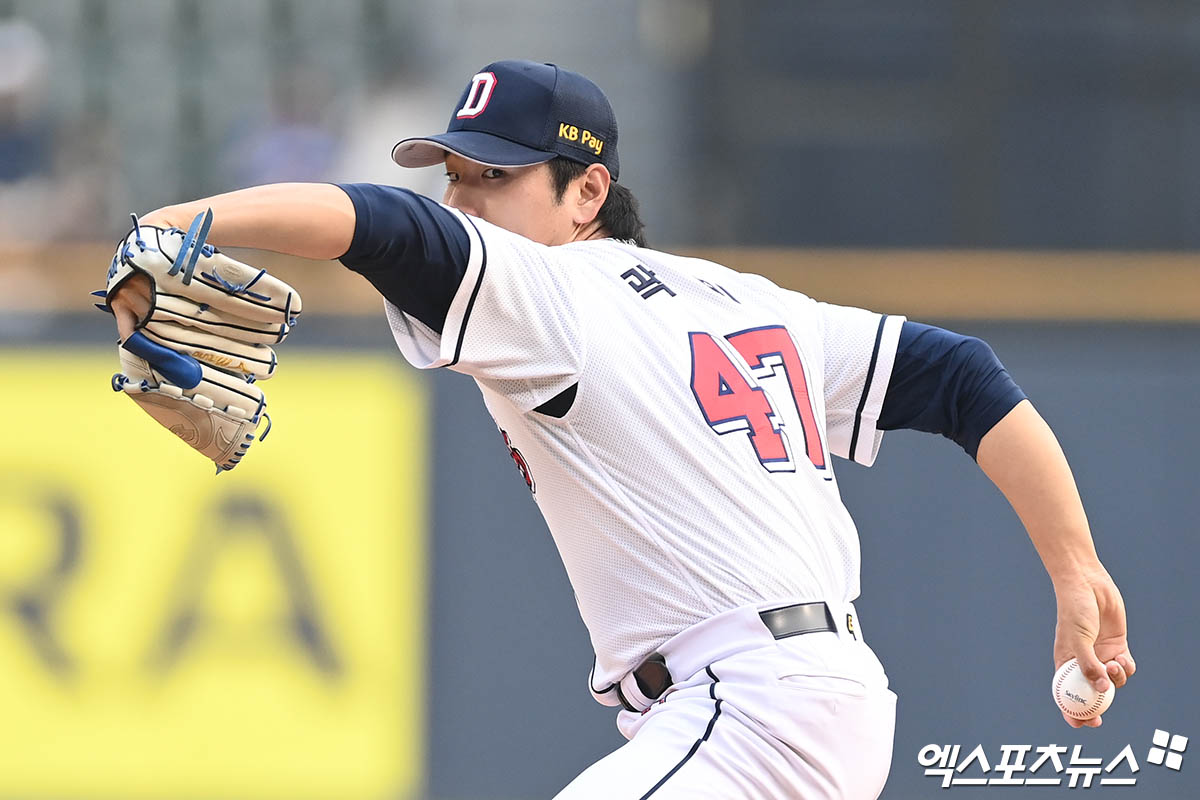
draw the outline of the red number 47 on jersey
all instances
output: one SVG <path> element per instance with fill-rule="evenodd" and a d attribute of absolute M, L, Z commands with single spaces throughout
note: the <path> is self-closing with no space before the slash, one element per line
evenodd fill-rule
<path fill-rule="evenodd" d="M 826 458 L 809 391 L 805 369 L 791 336 L 783 326 L 768 326 L 733 333 L 724 337 L 744 364 L 736 363 L 712 334 L 697 331 L 689 334 L 692 356 L 691 388 L 706 421 L 715 432 L 722 435 L 739 431 L 745 431 L 761 464 L 770 472 L 796 471 L 790 442 L 783 422 L 758 380 L 777 375 L 781 369 L 789 387 L 801 425 L 805 451 L 812 466 L 823 471 L 826 467 Z"/>

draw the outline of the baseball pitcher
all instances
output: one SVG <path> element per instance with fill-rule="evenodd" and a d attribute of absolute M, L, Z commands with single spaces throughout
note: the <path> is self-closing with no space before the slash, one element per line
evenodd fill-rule
<path fill-rule="evenodd" d="M 840 498 L 833 455 L 872 465 L 886 430 L 905 428 L 943 434 L 971 455 L 1021 516 L 1058 596 L 1055 665 L 1076 657 L 1092 684 L 1121 686 L 1134 672 L 1121 596 L 1098 559 L 1071 472 L 1054 436 L 985 342 L 895 316 L 830 305 L 718 264 L 647 249 L 635 200 L 620 182 L 617 120 L 603 92 L 589 79 L 551 64 L 501 60 L 470 77 L 443 133 L 400 141 L 391 155 L 401 167 L 442 167 L 448 180 L 442 202 L 381 185 L 285 184 L 258 187 L 160 209 L 140 218 L 117 254 L 104 302 L 117 316 L 124 370 L 115 382 L 170 427 L 226 431 L 202 452 L 227 469 L 248 452 L 265 399 L 250 380 L 275 370 L 272 351 L 300 310 L 299 298 L 284 284 L 225 258 L 213 245 L 264 249 L 316 259 L 338 259 L 377 288 L 399 350 L 415 368 L 448 368 L 473 377 L 560 551 L 596 654 L 587 687 L 599 702 L 617 708 L 617 725 L 629 742 L 595 763 L 560 792 L 559 799 L 876 798 L 890 766 L 896 699 L 852 602 L 860 593 L 858 532 Z"/>

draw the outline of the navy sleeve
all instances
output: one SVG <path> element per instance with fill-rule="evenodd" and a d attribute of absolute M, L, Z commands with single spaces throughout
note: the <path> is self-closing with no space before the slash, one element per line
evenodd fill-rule
<path fill-rule="evenodd" d="M 339 259 L 346 267 L 361 274 L 389 301 L 436 332 L 441 334 L 447 312 L 467 268 L 470 246 L 467 234 L 458 218 L 434 201 L 402 188 L 361 183 L 337 185 L 351 198 L 356 214 L 355 232 L 349 250 Z"/>
<path fill-rule="evenodd" d="M 984 435 L 1025 397 L 986 342 L 932 326 L 906 321 L 902 327 L 895 361 L 879 420 L 881 430 L 909 429 L 941 434 L 956 442 L 974 459 Z"/>

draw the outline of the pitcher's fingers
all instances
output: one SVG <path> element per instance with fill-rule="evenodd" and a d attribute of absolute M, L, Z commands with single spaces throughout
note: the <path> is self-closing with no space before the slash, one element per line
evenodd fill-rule
<path fill-rule="evenodd" d="M 128 297 L 118 293 L 112 300 L 110 306 L 116 320 L 120 338 L 123 342 L 135 332 L 139 317 Z"/>
<path fill-rule="evenodd" d="M 1102 716 L 1097 716 L 1089 719 L 1083 720 L 1076 719 L 1063 714 L 1063 718 L 1071 728 L 1094 727 L 1099 727 L 1102 723 Z"/>
<path fill-rule="evenodd" d="M 1128 677 L 1126 672 L 1119 662 L 1112 660 L 1105 663 L 1108 676 L 1116 688 L 1120 688 L 1124 686 L 1127 681 Z"/>
<path fill-rule="evenodd" d="M 136 330 L 137 323 L 145 318 L 150 311 L 151 283 L 145 275 L 137 274 L 131 277 L 109 297 L 109 304 L 116 318 L 122 342 Z"/>
<path fill-rule="evenodd" d="M 1116 660 L 1121 666 L 1125 672 L 1127 678 L 1133 676 L 1136 671 L 1136 663 L 1131 655 L 1127 653 L 1116 656 Z"/>
<path fill-rule="evenodd" d="M 1093 643 L 1082 639 L 1076 647 L 1071 648 L 1078 661 L 1082 673 L 1097 691 L 1107 691 L 1111 684 L 1105 665 L 1095 654 Z"/>

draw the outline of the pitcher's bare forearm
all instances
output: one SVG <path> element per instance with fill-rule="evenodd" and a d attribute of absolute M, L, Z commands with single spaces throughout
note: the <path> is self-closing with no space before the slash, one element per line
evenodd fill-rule
<path fill-rule="evenodd" d="M 337 185 L 321 183 L 279 183 L 249 188 L 169 206 L 154 211 L 141 218 L 144 223 L 163 227 L 174 226 L 186 229 L 196 214 L 212 208 L 214 216 L 208 241 L 220 247 L 241 247 L 272 251 L 306 258 L 327 260 L 338 258 L 349 249 L 355 230 L 355 209 L 349 197 Z"/>
<path fill-rule="evenodd" d="M 1109 689 L 1109 681 L 1121 688 L 1137 669 L 1128 644 L 1126 613 L 1122 596 L 1097 556 L 1090 529 L 1071 470 L 1053 432 L 1027 400 L 1018 404 L 981 439 L 977 463 L 1008 499 L 1024 525 L 1052 581 L 1057 604 L 1054 662 L 1056 667 L 1076 657 L 1084 674 L 1100 692 Z M 1064 712 L 1064 719 L 1073 727 L 1101 725 L 1100 715 L 1087 720 L 1071 719 Z"/>
<path fill-rule="evenodd" d="M 1079 574 L 1102 570 L 1092 539 L 1088 522 L 1070 467 L 1054 434 L 1027 399 L 1016 406 L 981 439 L 977 457 L 979 466 L 1008 499 L 1024 525 L 1051 579 L 1056 582 Z"/>

